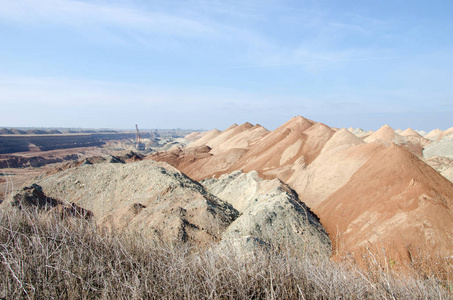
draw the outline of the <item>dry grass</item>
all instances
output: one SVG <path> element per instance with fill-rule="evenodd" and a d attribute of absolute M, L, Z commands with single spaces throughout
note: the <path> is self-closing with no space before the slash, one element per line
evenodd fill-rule
<path fill-rule="evenodd" d="M 232 247 L 227 249 L 214 246 L 210 249 L 197 249 L 184 244 L 172 244 L 152 241 L 130 234 L 107 233 L 82 218 L 61 218 L 54 214 L 32 211 L 7 210 L 0 212 L 0 298 L 14 299 L 21 298 L 44 299 L 96 299 L 100 298 L 143 299 L 159 298 L 170 299 L 370 299 L 447 299 L 453 296 L 451 282 L 442 281 L 433 275 L 402 277 L 377 267 L 366 273 L 350 265 L 333 263 L 327 259 L 308 257 L 293 248 L 276 252 L 261 250 L 245 252 Z"/>

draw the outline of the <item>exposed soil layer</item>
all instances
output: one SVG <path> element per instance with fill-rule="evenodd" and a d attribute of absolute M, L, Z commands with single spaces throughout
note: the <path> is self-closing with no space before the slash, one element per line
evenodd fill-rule
<path fill-rule="evenodd" d="M 426 158 L 424 161 L 430 166 L 437 171 L 446 178 L 452 182 L 453 182 L 453 158 L 451 158 L 440 156 L 433 156 L 435 157 Z"/>
<path fill-rule="evenodd" d="M 252 239 L 262 245 L 268 245 L 276 247 L 287 246 L 303 249 L 304 253 L 326 256 L 331 255 L 331 243 L 319 220 L 304 203 L 299 200 L 297 193 L 277 179 L 271 180 L 264 180 L 258 177 L 257 172 L 243 173 L 238 170 L 230 174 L 223 175 L 219 178 L 211 178 L 201 182 L 206 189 L 220 198 L 232 204 L 241 214 L 224 232 L 222 238 L 222 243 L 227 244 L 242 242 Z"/>
<path fill-rule="evenodd" d="M 88 220 L 93 217 L 93 213 L 73 203 L 66 204 L 58 199 L 55 199 L 44 194 L 42 187 L 36 184 L 32 184 L 31 186 L 25 187 L 20 191 L 14 195 L 11 205 L 12 206 L 22 210 L 29 210 L 34 211 L 35 209 L 49 211 L 55 211 L 59 213 L 61 218 L 70 217 L 83 218 Z"/>
<path fill-rule="evenodd" d="M 230 223 L 238 217 L 239 213 L 229 204 L 209 193 L 199 184 L 167 164 L 147 160 L 128 164 L 110 163 L 86 164 L 60 172 L 36 181 L 35 184 L 42 187 L 42 193 L 55 200 L 51 207 L 59 204 L 72 205 L 71 202 L 92 212 L 93 218 L 100 224 L 113 230 L 126 231 L 137 231 L 151 238 L 170 240 L 191 241 L 199 245 L 203 245 L 220 238 L 221 234 Z"/>
<path fill-rule="evenodd" d="M 442 139 L 435 142 L 433 142 L 424 148 L 423 153 L 424 158 L 428 158 L 436 156 L 441 156 L 448 157 L 453 159 L 453 136 L 447 136 Z"/>
<path fill-rule="evenodd" d="M 53 174 L 67 168 L 69 164 L 73 166 L 78 165 L 78 161 L 90 157 L 106 156 L 111 151 L 105 148 L 93 147 L 84 147 L 80 148 L 73 148 L 47 151 L 31 152 L 26 152 L 10 154 L 0 154 L 0 179 L 0 195 L 10 195 L 13 189 L 19 188 L 28 181 L 43 173 Z"/>
<path fill-rule="evenodd" d="M 335 129 L 299 116 L 290 120 L 275 130 L 270 132 L 261 126 L 248 123 L 234 125 L 222 132 L 216 130 L 188 137 L 197 140 L 185 147 L 176 141 L 164 144 L 166 151 L 151 154 L 141 162 L 125 164 L 142 158 L 130 153 L 127 159 L 114 154 L 109 156 L 104 153 L 64 164 L 50 170 L 39 178 L 39 183 L 50 197 L 61 200 L 76 199 L 75 203 L 93 212 L 98 221 L 114 229 L 148 230 L 148 226 L 153 229 L 148 234 L 167 235 L 162 224 L 169 229 L 168 236 L 199 242 L 218 239 L 222 236 L 236 238 L 249 236 L 255 242 L 269 244 L 275 236 L 274 225 L 285 230 L 285 234 L 293 240 L 304 237 L 302 227 L 294 224 L 306 224 L 294 210 L 303 201 L 310 209 L 306 209 L 307 217 L 312 210 L 320 219 L 331 239 L 337 258 L 346 255 L 359 258 L 370 249 L 372 255 L 384 249 L 385 255 L 379 258 L 400 264 L 411 259 L 412 253 L 420 251 L 429 256 L 452 257 L 453 250 L 453 183 L 446 179 L 453 171 L 448 155 L 450 136 L 441 132 L 432 132 L 431 137 L 436 136 L 437 141 L 433 142 L 411 129 L 396 131 L 386 125 L 374 133 L 357 130 Z M 209 219 L 204 205 L 205 193 L 227 200 L 218 204 L 216 215 L 221 216 L 224 208 L 244 213 L 240 217 Z M 160 162 L 167 162 L 191 178 L 204 181 L 210 191 L 196 189 L 197 182 L 188 183 L 185 176 Z M 156 171 L 152 165 L 171 170 L 166 172 L 174 181 Z M 8 176 L 4 176 L 0 186 L 8 183 Z M 187 185 L 189 199 L 184 195 Z M 423 148 L 426 157 L 421 160 Z M 428 159 L 429 152 L 436 156 Z M 171 188 L 162 191 L 164 185 Z"/>
<path fill-rule="evenodd" d="M 124 139 L 135 139 L 135 133 L 99 133 L 93 134 L 87 133 L 85 134 L 38 134 L 16 135 L 0 135 L 0 154 L 22 152 L 35 150 L 40 151 L 47 151 L 51 150 L 82 147 L 99 146 L 103 145 L 106 141 Z"/>
<path fill-rule="evenodd" d="M 0 155 L 0 169 L 13 168 L 20 168 L 35 167 L 33 168 L 39 167 L 50 164 L 71 160 L 76 160 L 80 157 L 76 154 L 67 155 L 61 158 L 57 157 L 52 157 L 34 156 L 28 157 L 13 155 L 8 155 L 2 154 L 4 155 Z"/>
<path fill-rule="evenodd" d="M 177 153 L 173 151 L 153 154 L 147 157 L 158 161 L 165 161 L 176 167 L 195 180 L 199 180 L 232 172 L 240 169 L 245 172 L 256 171 L 265 178 L 278 178 L 285 180 L 291 176 L 293 164 L 297 161 L 303 160 L 306 165 L 310 164 L 319 154 L 323 146 L 335 132 L 327 126 L 298 116 L 293 118 L 272 132 L 265 130 L 262 126 L 246 123 L 239 126 L 235 124 L 221 133 L 216 130 L 207 133 L 204 137 L 183 149 L 179 149 Z M 196 149 L 200 149 L 202 154 L 198 154 Z"/>
<path fill-rule="evenodd" d="M 339 254 L 356 253 L 372 246 L 380 248 L 384 247 L 388 258 L 399 262 L 410 260 L 410 251 L 422 250 L 433 255 L 448 257 L 453 254 L 453 218 L 453 184 L 404 148 L 394 145 L 390 147 L 377 149 L 366 163 L 353 175 L 349 181 L 321 203 L 315 210 L 329 234 Z"/>
<path fill-rule="evenodd" d="M 337 253 L 360 256 L 367 248 L 384 249 L 391 258 L 400 263 L 410 260 L 409 245 L 413 251 L 425 251 L 426 255 L 449 257 L 453 255 L 453 230 L 447 224 L 453 224 L 453 184 L 438 172 L 448 175 L 449 168 L 434 170 L 421 160 L 423 147 L 428 147 L 431 142 L 410 128 L 398 133 L 387 125 L 367 136 L 360 134 L 361 138 L 344 129 L 333 130 L 327 126 L 301 117 L 295 117 L 273 131 L 235 145 L 235 136 L 241 135 L 241 140 L 252 128 L 252 124 L 234 125 L 223 132 L 212 131 L 196 142 L 198 147 L 205 145 L 201 155 L 189 151 L 195 151 L 196 147 L 181 148 L 171 153 L 150 155 L 151 159 L 167 161 L 197 180 L 220 176 L 239 169 L 245 172 L 256 171 L 261 178 L 277 178 L 288 184 L 320 218 L 334 244 Z M 223 143 L 227 143 L 226 151 L 221 151 Z M 219 150 L 214 152 L 209 145 Z"/>

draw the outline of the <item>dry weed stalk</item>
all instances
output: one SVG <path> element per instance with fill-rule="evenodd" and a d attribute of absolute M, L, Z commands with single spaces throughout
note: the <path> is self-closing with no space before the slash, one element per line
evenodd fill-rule
<path fill-rule="evenodd" d="M 276 251 L 258 248 L 245 254 L 243 249 L 233 245 L 220 247 L 216 245 L 206 249 L 200 249 L 184 244 L 149 240 L 135 233 L 109 232 L 82 218 L 63 218 L 59 215 L 32 211 L 7 209 L 0 211 L 0 272 L 5 275 L 0 278 L 0 297 L 39 299 L 46 298 L 77 299 L 112 298 L 149 299 L 157 298 L 178 299 L 334 299 L 342 298 L 355 299 L 439 299 L 447 299 L 453 296 L 451 281 L 446 282 L 432 274 L 428 276 L 400 276 L 379 266 L 376 260 L 371 260 L 370 269 L 366 272 L 353 265 L 334 263 L 324 257 L 307 255 L 306 248 L 291 247 L 289 243 L 283 243 Z"/>

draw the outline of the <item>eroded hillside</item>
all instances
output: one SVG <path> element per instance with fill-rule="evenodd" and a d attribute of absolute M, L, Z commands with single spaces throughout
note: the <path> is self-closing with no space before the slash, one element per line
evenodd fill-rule
<path fill-rule="evenodd" d="M 233 144 L 236 135 L 242 137 L 254 127 L 250 124 L 235 125 L 222 132 L 215 130 L 188 147 L 148 156 L 152 159 L 169 162 L 195 179 L 209 181 L 236 170 L 247 172 L 256 171 L 261 178 L 278 179 L 289 185 L 320 219 L 322 224 L 326 227 L 335 249 L 344 255 L 361 253 L 371 248 L 385 248 L 388 254 L 401 263 L 410 260 L 408 248 L 435 256 L 449 257 L 453 255 L 453 232 L 448 224 L 453 224 L 453 184 L 447 180 L 451 161 L 448 157 L 451 136 L 448 130 L 435 132 L 424 137 L 410 128 L 396 131 L 387 124 L 374 133 L 360 130 L 333 129 L 324 124 L 315 122 L 299 116 L 292 119 L 273 131 L 264 133 L 244 143 Z M 436 159 L 423 157 L 424 153 L 446 155 Z M 436 172 L 427 163 L 436 167 Z M 222 143 L 228 144 L 223 149 Z"/>
<path fill-rule="evenodd" d="M 396 131 L 387 124 L 375 132 L 358 129 L 337 129 L 299 116 L 293 118 L 273 131 L 248 123 L 233 125 L 223 131 L 215 130 L 202 134 L 196 133 L 188 136 L 189 145 L 180 144 L 144 157 L 143 161 L 108 159 L 93 159 L 59 168 L 45 174 L 33 182 L 39 185 L 48 196 L 67 203 L 71 202 L 92 212 L 95 220 L 100 224 L 116 230 L 133 230 L 155 236 L 207 244 L 213 241 L 224 243 L 232 239 L 248 246 L 271 247 L 286 244 L 299 245 L 328 255 L 333 247 L 335 257 L 361 257 L 370 251 L 385 252 L 384 260 L 392 259 L 395 264 L 401 265 L 411 260 L 411 253 L 422 253 L 428 257 L 439 257 L 446 260 L 453 255 L 453 231 L 448 224 L 453 224 L 453 183 L 447 179 L 452 167 L 449 151 L 451 143 L 451 130 L 424 133 L 410 129 Z"/>

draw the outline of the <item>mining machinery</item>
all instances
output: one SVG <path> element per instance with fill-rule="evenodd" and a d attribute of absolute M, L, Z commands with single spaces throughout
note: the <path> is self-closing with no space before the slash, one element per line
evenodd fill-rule
<path fill-rule="evenodd" d="M 136 126 L 136 131 L 135 146 L 136 150 L 143 151 L 145 150 L 145 145 L 141 140 L 141 139 L 137 123 Z"/>

